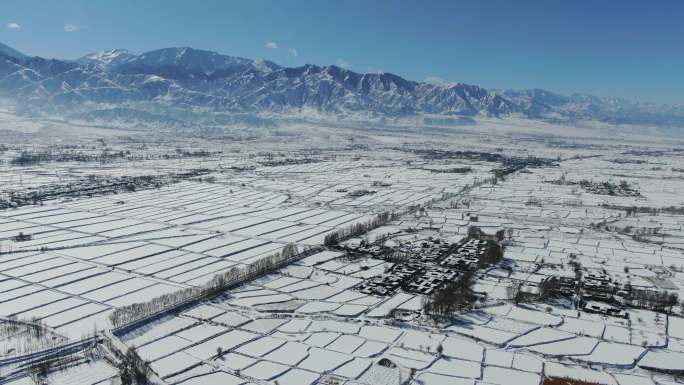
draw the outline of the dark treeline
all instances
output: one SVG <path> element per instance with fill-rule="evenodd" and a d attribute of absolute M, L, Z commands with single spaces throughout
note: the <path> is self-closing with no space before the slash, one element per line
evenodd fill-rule
<path fill-rule="evenodd" d="M 502 167 L 492 170 L 495 176 L 500 178 L 529 167 L 532 168 L 557 166 L 558 159 L 542 158 L 530 156 L 526 157 L 507 156 L 499 152 L 487 152 L 464 150 L 466 151 L 454 150 L 426 149 L 394 148 L 395 150 L 413 153 L 427 159 L 455 159 L 494 162 L 501 163 Z"/>
<path fill-rule="evenodd" d="M 97 344 L 99 340 L 93 336 L 86 333 L 81 337 L 80 341 L 61 341 L 68 343 L 63 343 L 43 346 L 41 349 L 31 352 L 27 352 L 26 356 L 22 357 L 21 366 L 25 373 L 29 373 L 36 383 L 43 384 L 45 380 L 50 373 L 60 372 L 89 361 L 93 359 L 97 353 Z M 0 374 L 0 383 L 4 383 L 3 380 L 8 378 L 3 378 Z"/>
<path fill-rule="evenodd" d="M 205 150 L 190 150 L 176 149 L 174 153 L 154 154 L 132 154 L 130 150 L 123 151 L 123 150 L 116 151 L 104 150 L 100 152 L 68 150 L 69 151 L 22 151 L 10 161 L 10 164 L 18 166 L 28 166 L 35 165 L 46 162 L 89 162 L 110 163 L 123 160 L 128 161 L 137 161 L 162 159 L 167 160 L 172 159 L 195 158 L 201 158 L 215 156 L 223 152 L 213 152 Z"/>
<path fill-rule="evenodd" d="M 156 314 L 190 300 L 195 300 L 199 301 L 213 297 L 240 283 L 251 280 L 259 276 L 273 271 L 284 266 L 294 260 L 311 254 L 320 250 L 315 248 L 308 249 L 299 254 L 296 244 L 288 244 L 283 247 L 282 251 L 261 259 L 251 264 L 245 269 L 233 268 L 226 272 L 215 275 L 210 282 L 202 286 L 184 289 L 157 297 L 147 302 L 133 304 L 116 309 L 110 314 L 109 319 L 114 327 L 119 327 L 148 316 Z"/>
<path fill-rule="evenodd" d="M 640 192 L 635 188 L 629 184 L 626 180 L 622 180 L 618 183 L 614 183 L 610 181 L 606 181 L 596 182 L 585 179 L 578 181 L 574 181 L 566 180 L 563 174 L 560 179 L 551 181 L 545 181 L 548 183 L 557 185 L 578 186 L 582 188 L 587 192 L 599 195 L 622 196 L 640 196 Z"/>
<path fill-rule="evenodd" d="M 51 332 L 48 327 L 36 319 L 22 320 L 15 317 L 10 317 L 0 323 L 0 341 L 4 341 L 4 345 L 0 351 L 0 356 L 5 355 L 27 354 L 55 347 L 67 342 L 67 340 Z"/>
<path fill-rule="evenodd" d="M 20 166 L 36 165 L 45 162 L 92 162 L 109 163 L 120 159 L 124 159 L 130 155 L 130 151 L 125 152 L 121 151 L 116 152 L 104 151 L 97 153 L 90 153 L 79 151 L 53 152 L 49 151 L 43 152 L 35 152 L 23 151 L 11 160 L 9 164 Z"/>
<path fill-rule="evenodd" d="M 270 167 L 290 165 L 296 165 L 316 163 L 322 162 L 322 159 L 308 158 L 289 158 L 285 159 L 277 160 L 262 161 L 258 163 L 263 166 Z"/>
<path fill-rule="evenodd" d="M 149 363 L 141 359 L 140 357 L 133 348 L 129 348 L 123 358 L 122 357 L 118 367 L 121 385 L 147 384 L 152 373 Z"/>
<path fill-rule="evenodd" d="M 506 230 L 500 230 L 492 235 L 487 234 L 477 226 L 469 226 L 466 240 L 472 239 L 483 240 L 486 242 L 484 254 L 479 257 L 479 266 L 484 267 L 488 265 L 494 265 L 498 263 L 503 259 L 504 251 L 503 247 L 497 242 L 502 242 L 506 236 Z"/>
<path fill-rule="evenodd" d="M 430 296 L 425 299 L 423 303 L 423 312 L 435 319 L 448 317 L 460 311 L 467 309 L 472 308 L 477 300 L 477 295 L 473 292 L 472 287 L 474 279 L 474 272 L 470 271 L 465 271 L 455 280 L 442 289 L 436 291 Z"/>
<path fill-rule="evenodd" d="M 326 235 L 324 239 L 324 244 L 328 246 L 336 245 L 340 242 L 362 235 L 371 230 L 384 225 L 390 221 L 398 218 L 399 214 L 395 213 L 386 212 L 378 214 L 372 219 L 364 223 L 355 223 L 348 226 L 347 227 Z"/>
<path fill-rule="evenodd" d="M 633 216 L 639 214 L 648 214 L 655 215 L 660 213 L 677 214 L 684 214 L 684 207 L 673 206 L 659 207 L 635 206 L 627 206 L 615 205 L 603 203 L 601 206 L 610 209 L 625 211 L 626 216 Z"/>
<path fill-rule="evenodd" d="M 559 278 L 554 276 L 546 278 L 539 283 L 539 291 L 538 296 L 541 301 L 545 301 L 550 299 L 562 297 L 564 294 L 563 287 Z M 539 266 L 542 267 L 541 263 Z"/>
<path fill-rule="evenodd" d="M 168 159 L 181 157 L 182 158 L 196 158 L 209 157 L 222 154 L 222 151 L 208 151 L 203 149 L 197 150 L 189 150 L 177 148 L 175 154 L 164 154 L 160 156 L 164 159 Z"/>
<path fill-rule="evenodd" d="M 202 176 L 211 172 L 207 169 L 197 169 L 181 173 L 158 175 L 107 177 L 90 176 L 76 182 L 59 185 L 46 185 L 24 192 L 10 192 L 7 198 L 0 198 L 0 209 L 11 208 L 40 203 L 49 200 L 66 197 L 71 198 L 87 196 L 106 195 L 149 189 L 158 188 L 185 180 Z"/>
<path fill-rule="evenodd" d="M 463 174 L 472 172 L 474 170 L 470 167 L 455 167 L 451 168 L 440 169 L 428 168 L 415 168 L 417 169 L 431 172 L 432 173 L 450 173 Z"/>
<path fill-rule="evenodd" d="M 631 306 L 661 312 L 666 312 L 671 313 L 673 307 L 678 305 L 679 301 L 678 294 L 675 292 L 644 290 L 640 290 L 632 288 L 628 292 L 629 294 L 624 297 L 625 304 Z"/>

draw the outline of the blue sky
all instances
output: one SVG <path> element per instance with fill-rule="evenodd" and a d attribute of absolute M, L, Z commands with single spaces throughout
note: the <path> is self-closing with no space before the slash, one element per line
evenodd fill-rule
<path fill-rule="evenodd" d="M 668 103 L 684 103 L 684 0 L 649 1 L 613 0 L 475 0 L 471 1 L 345 0 L 272 0 L 197 0 L 193 1 L 163 0 L 63 0 L 59 1 L 1 0 L 0 5 L 0 41 L 27 54 L 70 59 L 107 48 L 127 48 L 137 53 L 170 46 L 188 46 L 251 58 L 265 58 L 287 66 L 309 63 L 341 65 L 360 72 L 389 71 L 410 79 L 471 83 L 490 88 L 543 88 L 563 93 L 580 92 Z"/>

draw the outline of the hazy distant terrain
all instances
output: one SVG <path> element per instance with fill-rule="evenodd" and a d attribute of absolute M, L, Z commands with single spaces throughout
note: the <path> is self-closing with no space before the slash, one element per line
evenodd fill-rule
<path fill-rule="evenodd" d="M 512 117 L 563 124 L 582 124 L 593 121 L 619 125 L 658 126 L 676 133 L 678 127 L 684 126 L 684 109 L 680 106 L 658 105 L 576 94 L 567 96 L 537 89 L 521 91 L 496 91 L 462 83 L 440 85 L 411 81 L 390 73 L 359 73 L 333 65 L 327 66 L 311 65 L 289 68 L 267 61 L 242 58 L 189 48 L 165 48 L 136 55 L 125 50 L 107 50 L 69 61 L 27 56 L 0 43 L 0 96 L 19 106 L 18 112 L 29 115 L 57 116 L 75 121 L 186 129 L 211 126 L 274 127 L 285 118 L 295 121 L 370 121 L 381 125 L 406 121 L 451 126 L 467 125 L 473 117 Z"/>

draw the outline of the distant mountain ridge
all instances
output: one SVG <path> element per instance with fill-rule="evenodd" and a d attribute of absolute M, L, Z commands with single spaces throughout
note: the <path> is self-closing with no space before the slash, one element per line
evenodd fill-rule
<path fill-rule="evenodd" d="M 205 123 L 207 116 L 231 114 L 246 116 L 289 114 L 307 111 L 336 118 L 355 116 L 392 118 L 419 115 L 496 116 L 514 115 L 534 119 L 559 121 L 592 119 L 614 123 L 684 125 L 683 107 L 655 105 L 582 95 L 565 96 L 538 89 L 521 91 L 495 91 L 468 84 L 438 85 L 407 80 L 391 73 L 359 73 L 333 65 L 328 66 L 306 65 L 292 68 L 282 67 L 270 61 L 247 59 L 186 47 L 160 49 L 137 55 L 123 49 L 108 50 L 90 54 L 73 61 L 30 57 L 0 43 L 0 96 L 18 102 L 28 111 L 66 115 L 94 119 L 130 121 L 143 117 L 145 122 L 164 115 L 163 124 Z M 246 119 L 252 122 L 263 122 L 258 119 Z"/>

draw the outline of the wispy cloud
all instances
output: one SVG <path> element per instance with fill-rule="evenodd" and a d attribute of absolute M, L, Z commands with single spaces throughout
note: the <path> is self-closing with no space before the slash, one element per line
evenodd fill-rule
<path fill-rule="evenodd" d="M 349 69 L 351 66 L 351 64 L 343 59 L 342 58 L 338 58 L 336 62 L 336 65 L 340 67 L 345 69 Z"/>
<path fill-rule="evenodd" d="M 387 72 L 382 69 L 380 69 L 372 67 L 368 67 L 367 71 L 370 73 L 381 74 Z"/>
<path fill-rule="evenodd" d="M 63 28 L 65 32 L 69 33 L 76 32 L 77 32 L 88 27 L 74 24 L 67 23 L 69 24 L 65 24 Z"/>
<path fill-rule="evenodd" d="M 5 25 L 9 29 L 17 30 L 22 28 L 21 27 L 18 23 L 14 22 L 11 22 Z"/>
<path fill-rule="evenodd" d="M 293 48 L 288 48 L 288 53 L 293 56 L 296 57 L 298 56 L 298 53 L 297 49 Z"/>
<path fill-rule="evenodd" d="M 424 79 L 424 82 L 437 85 L 447 85 L 448 83 L 446 80 L 440 77 L 433 75 L 429 76 Z"/>
<path fill-rule="evenodd" d="M 266 42 L 265 43 L 265 47 L 269 49 L 278 49 L 279 47 L 277 43 L 276 42 L 268 41 Z"/>

